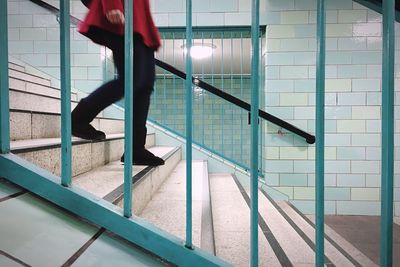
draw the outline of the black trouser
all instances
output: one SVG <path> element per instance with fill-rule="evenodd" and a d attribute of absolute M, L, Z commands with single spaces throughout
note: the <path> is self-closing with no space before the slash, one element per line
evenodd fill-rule
<path fill-rule="evenodd" d="M 133 124 L 133 130 L 134 140 L 133 151 L 139 151 L 144 149 L 147 131 L 146 126 L 146 122 L 149 110 L 150 102 L 150 97 L 153 90 L 155 75 L 155 67 L 154 50 L 144 45 L 143 41 L 140 37 L 135 35 L 134 40 L 134 90 L 133 94 L 134 102 L 133 115 L 134 113 Z M 92 121 L 102 110 L 119 100 L 124 96 L 124 37 L 97 30 L 104 38 L 102 42 L 105 46 L 111 49 L 113 53 L 114 63 L 119 74 L 117 79 L 108 82 L 102 85 L 88 96 L 82 99 L 79 104 L 74 110 L 72 114 L 72 118 L 74 122 L 88 123 Z"/>

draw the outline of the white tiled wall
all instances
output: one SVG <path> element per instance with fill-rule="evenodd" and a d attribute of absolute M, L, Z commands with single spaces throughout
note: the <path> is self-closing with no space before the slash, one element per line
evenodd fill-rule
<path fill-rule="evenodd" d="M 11 56 L 29 64 L 50 75 L 58 79 L 60 75 L 60 70 L 59 25 L 55 16 L 44 9 L 29 1 L 25 0 L 7 0 L 9 17 L 8 21 L 9 33 L 9 52 Z M 71 27 L 71 64 L 72 86 L 84 92 L 89 93 L 102 83 L 103 77 L 102 58 L 100 46 L 94 44 L 76 31 L 76 28 Z M 71 0 L 71 11 L 73 15 L 79 18 L 83 18 L 86 10 L 79 0 Z M 57 7 L 59 6 L 59 1 L 46 1 Z"/>
<path fill-rule="evenodd" d="M 59 25 L 54 15 L 27 0 L 8 0 L 9 26 L 9 39 L 10 55 L 27 63 L 57 78 L 59 77 Z M 102 66 L 104 57 L 101 53 L 101 48 L 91 42 L 72 28 L 71 33 L 71 44 L 72 86 L 87 93 L 93 91 L 102 81 L 104 76 Z M 221 0 L 217 1 L 207 0 L 193 0 L 193 26 L 249 25 L 251 17 L 250 12 L 250 2 L 246 0 Z M 186 26 L 186 0 L 150 0 L 154 20 L 158 27 L 181 26 Z M 71 14 L 79 19 L 83 19 L 86 13 L 86 9 L 79 0 L 71 0 Z M 59 0 L 45 0 L 49 4 L 59 8 Z M 266 0 L 261 0 L 261 8 L 265 9 Z"/>
<path fill-rule="evenodd" d="M 217 26 L 246 25 L 250 25 L 251 21 L 251 1 L 247 0 L 192 0 L 193 22 L 193 26 Z M 160 27 L 167 27 L 186 26 L 186 0 L 150 0 L 155 22 Z M 266 6 L 266 0 L 260 0 L 260 6 L 261 10 L 265 10 Z M 263 11 L 260 18 L 262 24 L 265 24 L 265 14 Z"/>
<path fill-rule="evenodd" d="M 380 167 L 381 83 L 381 15 L 349 0 L 333 1 L 327 1 L 326 80 L 326 146 L 325 159 L 327 212 L 334 214 L 380 214 Z M 267 72 L 266 91 L 266 109 L 278 117 L 289 119 L 301 128 L 315 133 L 315 73 L 316 51 L 316 1 L 294 0 L 267 0 L 267 35 L 266 68 Z M 268 183 L 288 195 L 301 210 L 310 213 L 314 211 L 315 179 L 314 168 L 315 148 L 288 133 L 281 136 L 276 127 L 268 126 L 265 147 L 265 164 L 268 174 L 266 178 Z M 396 82 L 397 93 L 396 112 L 397 126 L 396 130 L 395 205 L 396 216 L 400 216 L 400 201 L 399 114 L 399 90 Z M 396 78 L 400 76 L 396 67 Z M 397 25 L 397 37 L 400 30 Z"/>

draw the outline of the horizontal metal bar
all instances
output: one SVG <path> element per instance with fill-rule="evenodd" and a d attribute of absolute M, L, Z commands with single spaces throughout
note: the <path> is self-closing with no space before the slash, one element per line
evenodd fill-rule
<path fill-rule="evenodd" d="M 232 266 L 219 258 L 198 248 L 191 250 L 186 248 L 183 241 L 170 234 L 155 227 L 150 223 L 138 217 L 130 218 L 124 217 L 120 208 L 81 189 L 73 186 L 66 188 L 60 185 L 60 178 L 47 171 L 40 168 L 31 163 L 12 154 L 0 155 L 0 176 L 52 202 L 59 206 L 76 214 L 87 220 L 107 229 L 170 262 L 178 266 L 193 266 L 193 262 L 198 266 Z"/>
<path fill-rule="evenodd" d="M 251 32 L 251 27 L 249 26 L 228 26 L 224 27 L 218 26 L 209 26 L 205 27 L 193 27 L 193 33 L 200 32 L 213 32 L 217 31 L 232 32 L 246 31 Z M 167 32 L 165 31 L 172 32 L 180 32 L 185 33 L 186 28 L 184 27 L 160 27 L 158 28 L 160 32 Z M 265 32 L 266 26 L 261 26 L 259 28 L 261 33 Z"/>

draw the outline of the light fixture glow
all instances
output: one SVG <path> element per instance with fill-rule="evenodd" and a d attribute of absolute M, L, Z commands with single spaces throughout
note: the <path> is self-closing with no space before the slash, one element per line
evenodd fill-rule
<path fill-rule="evenodd" d="M 213 49 L 215 49 L 215 46 L 210 45 L 206 44 L 193 44 L 190 51 L 190 54 L 193 59 L 203 59 L 211 56 L 213 52 Z M 187 54 L 187 50 L 186 46 L 182 47 L 183 49 L 185 54 Z"/>

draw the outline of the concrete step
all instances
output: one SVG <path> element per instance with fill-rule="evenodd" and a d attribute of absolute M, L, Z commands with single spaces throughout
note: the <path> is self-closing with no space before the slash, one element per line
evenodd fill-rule
<path fill-rule="evenodd" d="M 16 70 L 21 72 L 25 72 L 25 67 L 16 63 L 11 62 L 10 61 L 8 65 L 9 69 Z"/>
<path fill-rule="evenodd" d="M 362 266 L 375 267 L 378 266 L 360 251 L 347 241 L 331 228 L 325 224 L 325 255 L 335 266 Z M 302 231 L 313 243 L 315 246 L 315 226 L 313 217 L 309 218 L 304 215 L 292 205 L 290 203 L 282 201 L 283 202 L 277 202 L 279 209 L 295 224 L 299 227 Z"/>
<path fill-rule="evenodd" d="M 51 85 L 51 81 L 48 79 L 44 78 L 31 74 L 26 73 L 26 72 L 14 69 L 9 69 L 9 77 L 11 78 L 15 78 L 21 80 L 23 80 L 37 84 L 50 87 Z"/>
<path fill-rule="evenodd" d="M 250 266 L 250 212 L 248 204 L 249 199 L 244 198 L 243 193 L 246 194 L 243 188 L 239 188 L 237 182 L 231 174 L 210 174 L 210 182 L 214 231 L 215 237 L 216 255 L 235 266 Z M 262 229 L 259 225 L 258 229 L 259 249 L 259 266 L 283 266 L 280 261 L 281 255 L 276 254 L 276 248 L 273 249 L 271 245 L 266 239 Z"/>
<path fill-rule="evenodd" d="M 156 167 L 144 166 L 133 166 L 133 182 L 132 205 L 134 214 L 139 215 L 155 193 L 174 168 L 181 158 L 181 148 L 177 147 L 150 147 L 149 150 L 156 155 L 165 159 L 165 165 Z M 124 182 L 124 165 L 118 160 L 106 165 L 95 169 L 91 171 L 73 178 L 73 185 L 88 191 L 95 195 L 119 206 L 123 208 Z"/>
<path fill-rule="evenodd" d="M 113 161 L 119 160 L 124 150 L 124 134 L 108 134 L 106 140 L 94 142 L 77 138 L 72 139 L 73 146 L 72 149 L 72 175 L 75 176 L 89 171 Z M 15 141 L 11 142 L 11 152 L 18 155 L 27 160 L 59 176 L 61 172 L 60 167 L 61 159 L 60 161 L 61 142 L 60 138 L 44 138 L 46 139 L 25 140 Z M 148 134 L 146 143 L 146 147 L 154 146 L 155 140 L 154 134 Z"/>
<path fill-rule="evenodd" d="M 152 199 L 144 209 L 140 216 L 149 221 L 159 228 L 172 234 L 183 240 L 187 239 L 186 238 L 186 161 L 182 160 L 174 169 L 171 174 L 161 186 L 159 190 L 154 195 Z M 192 237 L 193 245 L 209 251 L 214 254 L 213 236 L 208 236 L 214 232 L 205 230 L 212 230 L 212 217 L 204 211 L 210 203 L 207 192 L 209 193 L 208 180 L 208 170 L 206 161 L 193 161 L 192 166 L 193 173 L 192 178 L 192 233 Z"/>
<path fill-rule="evenodd" d="M 273 200 L 259 191 L 259 199 L 258 203 L 259 207 L 259 215 L 261 215 L 260 221 L 264 222 L 268 229 L 274 236 L 276 241 L 286 254 L 287 258 L 292 266 L 315 266 L 315 252 L 307 243 L 303 238 L 301 232 L 299 233 L 298 229 L 293 227 L 293 226 L 280 212 L 274 204 Z M 248 189 L 246 194 L 250 195 Z"/>
<path fill-rule="evenodd" d="M 22 79 L 10 77 L 9 80 L 9 86 L 10 90 L 24 91 L 27 92 L 33 93 L 39 95 L 48 96 L 57 98 L 61 98 L 61 92 L 59 88 L 57 88 L 50 86 L 45 85 L 38 83 L 33 82 Z M 71 100 L 75 101 L 79 100 L 78 99 L 77 93 L 73 92 L 71 94 Z"/>
<path fill-rule="evenodd" d="M 46 96 L 29 92 L 16 90 L 10 90 L 9 96 L 10 100 L 10 109 L 41 112 L 60 113 L 61 107 L 61 100 L 56 97 Z M 77 101 L 71 101 L 71 110 L 77 105 Z"/>
<path fill-rule="evenodd" d="M 12 141 L 33 139 L 50 138 L 59 138 L 61 131 L 61 115 L 58 113 L 42 112 L 19 110 L 12 109 L 10 112 L 10 130 L 11 134 L 10 138 Z M 105 132 L 107 134 L 115 134 L 124 132 L 124 121 L 122 120 L 97 117 L 91 123 L 95 128 Z"/>

